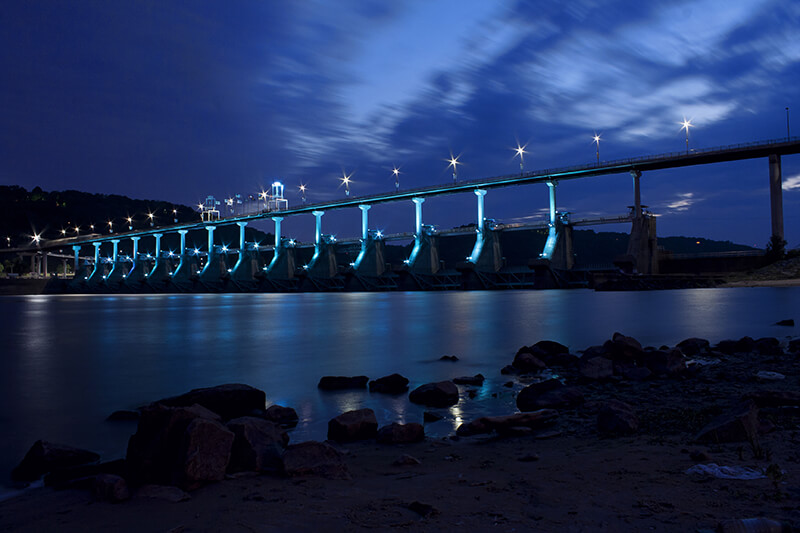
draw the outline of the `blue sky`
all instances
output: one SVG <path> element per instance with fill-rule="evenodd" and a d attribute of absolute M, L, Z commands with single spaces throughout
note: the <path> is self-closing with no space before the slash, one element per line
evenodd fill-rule
<path fill-rule="evenodd" d="M 499 0 L 238 2 L 186 1 L 100 2 L 7 1 L 0 9 L 0 103 L 0 183 L 54 190 L 72 189 L 194 204 L 205 196 L 255 193 L 278 177 L 285 182 L 291 203 L 298 203 L 297 185 L 307 184 L 309 202 L 343 197 L 339 176 L 353 172 L 352 195 L 368 194 L 393 189 L 392 166 L 401 167 L 401 188 L 449 182 L 446 157 L 460 153 L 459 179 L 512 173 L 520 168 L 512 147 L 527 144 L 526 170 L 590 163 L 595 157 L 594 132 L 601 134 L 600 157 L 604 160 L 684 150 L 686 141 L 678 123 L 691 117 L 690 146 L 700 148 L 786 137 L 786 106 L 794 135 L 800 134 L 800 3 L 787 0 L 609 1 L 576 0 L 567 3 Z M 753 161 L 648 173 L 642 177 L 643 202 L 658 214 L 659 235 L 709 236 L 763 247 L 770 235 L 767 161 Z M 557 207 L 578 217 L 624 214 L 633 197 L 629 175 L 560 183 Z M 542 185 L 491 191 L 486 198 L 486 216 L 505 222 L 542 220 L 547 208 L 547 188 Z M 783 158 L 786 239 L 791 247 L 800 246 L 800 155 Z M 445 228 L 475 219 L 474 194 L 430 199 L 424 206 L 424 221 Z M 370 225 L 392 233 L 413 229 L 412 203 L 373 207 Z M 359 235 L 360 211 L 351 210 L 326 214 L 323 230 L 347 237 Z M 310 215 L 284 221 L 284 232 L 308 239 L 314 222 Z M 625 225 L 594 228 L 627 232 Z"/>

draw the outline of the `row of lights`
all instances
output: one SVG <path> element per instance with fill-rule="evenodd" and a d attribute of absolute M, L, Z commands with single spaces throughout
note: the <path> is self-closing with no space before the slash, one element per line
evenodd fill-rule
<path fill-rule="evenodd" d="M 459 160 L 461 154 L 454 156 L 451 150 L 449 159 L 444 159 L 448 164 L 447 169 L 452 168 L 453 184 L 457 184 L 457 175 L 458 165 L 464 164 Z M 527 144 L 522 145 L 518 142 L 516 148 L 511 148 L 515 153 L 513 158 L 519 157 L 520 163 L 520 173 L 524 173 L 524 155 L 530 153 L 526 150 Z M 681 127 L 679 131 L 685 131 L 686 152 L 689 153 L 689 129 L 695 126 L 684 116 L 683 121 L 678 123 Z M 350 196 L 350 188 L 353 172 L 347 174 L 343 169 L 340 186 L 344 186 L 346 196 Z M 596 146 L 596 159 L 599 166 L 600 160 L 600 148 L 601 134 L 595 132 L 592 137 L 592 141 Z M 396 191 L 399 191 L 401 171 L 397 166 L 393 166 L 392 171 Z M 307 185 L 301 184 L 298 188 L 303 204 L 306 202 Z M 150 212 L 147 215 L 151 228 L 154 224 L 154 213 Z M 269 195 L 266 191 L 260 191 L 259 199 L 267 200 Z M 133 230 L 133 220 L 130 216 L 125 219 L 127 221 L 129 230 Z M 33 242 L 38 244 L 41 238 L 41 234 L 32 236 Z M 108 224 L 109 233 L 113 233 L 113 221 L 109 219 Z M 174 222 L 177 223 L 177 210 L 173 209 Z M 76 235 L 80 233 L 80 228 L 76 224 L 74 231 Z M 66 236 L 68 230 L 61 228 L 61 235 Z M 94 231 L 95 226 L 91 224 L 89 230 Z M 199 209 L 203 209 L 203 204 L 198 204 Z M 10 237 L 7 237 L 8 246 L 10 246 Z M 229 199 L 227 203 L 232 204 L 233 199 Z"/>
<path fill-rule="evenodd" d="M 69 232 L 80 236 L 81 228 L 77 223 L 74 227 L 64 228 L 60 229 L 60 235 L 65 238 Z M 127 225 L 129 230 L 133 230 L 134 220 L 135 220 L 132 216 L 128 216 L 122 219 Z M 146 215 L 146 219 L 148 220 L 150 227 L 154 227 L 155 223 L 155 214 L 149 211 Z M 39 244 L 42 238 L 42 233 L 41 233 L 31 235 L 32 243 Z M 108 234 L 114 234 L 114 220 L 111 219 L 107 221 Z M 173 209 L 173 222 L 178 223 L 178 216 L 177 209 Z M 90 232 L 94 232 L 96 227 L 95 224 L 90 224 L 88 228 Z M 11 243 L 11 238 L 7 236 L 7 243 L 9 247 Z"/>

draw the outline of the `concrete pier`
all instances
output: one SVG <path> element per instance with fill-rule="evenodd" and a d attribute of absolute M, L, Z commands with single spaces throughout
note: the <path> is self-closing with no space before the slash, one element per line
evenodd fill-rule
<path fill-rule="evenodd" d="M 771 235 L 776 236 L 781 239 L 785 239 L 784 232 L 783 207 L 782 198 L 782 178 L 781 159 L 780 155 L 773 154 L 769 156 L 770 205 L 771 213 Z"/>

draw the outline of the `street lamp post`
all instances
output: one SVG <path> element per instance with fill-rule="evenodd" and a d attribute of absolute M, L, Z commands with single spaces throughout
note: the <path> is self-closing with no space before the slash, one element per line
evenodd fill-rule
<path fill-rule="evenodd" d="M 352 173 L 348 176 L 343 170 L 343 177 L 341 178 L 340 179 L 342 183 L 345 187 L 345 192 L 346 196 L 350 196 L 350 191 L 349 187 L 351 180 Z"/>
<path fill-rule="evenodd" d="M 687 120 L 684 116 L 684 118 L 683 122 L 679 123 L 681 124 L 681 130 L 685 130 L 686 134 L 685 140 L 686 144 L 686 150 L 687 156 L 689 153 L 689 128 L 694 126 L 691 123 L 691 119 Z"/>
<path fill-rule="evenodd" d="M 522 175 L 524 171 L 524 154 L 529 153 L 525 149 L 527 146 L 527 142 L 526 145 L 521 146 L 517 142 L 517 147 L 512 149 L 516 152 L 514 156 L 515 157 L 519 156 L 520 160 L 520 175 Z"/>
<path fill-rule="evenodd" d="M 302 183 L 299 187 L 300 194 L 303 205 L 305 205 L 306 201 L 306 185 Z"/>
<path fill-rule="evenodd" d="M 789 113 L 789 109 L 788 105 L 785 109 L 786 113 L 786 117 L 787 137 L 787 141 L 789 141 L 791 136 L 790 135 L 790 128 Z"/>
<path fill-rule="evenodd" d="M 400 173 L 401 173 L 397 167 L 393 167 L 392 173 L 393 173 L 395 181 L 395 184 L 396 192 L 399 192 L 399 177 Z"/>
<path fill-rule="evenodd" d="M 596 133 L 594 133 L 593 137 L 593 141 L 596 145 L 596 160 L 598 165 L 600 164 L 599 149 L 599 144 L 601 139 L 601 135 Z"/>
<path fill-rule="evenodd" d="M 457 165 L 464 164 L 458 161 L 459 156 L 453 156 L 452 151 L 450 154 L 450 159 L 447 159 L 448 163 L 448 167 L 452 166 L 453 172 L 452 177 L 453 175 L 453 185 L 457 184 Z"/>

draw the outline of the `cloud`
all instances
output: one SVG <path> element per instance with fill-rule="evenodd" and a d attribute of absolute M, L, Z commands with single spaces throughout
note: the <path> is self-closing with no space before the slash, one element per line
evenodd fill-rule
<path fill-rule="evenodd" d="M 679 212 L 688 211 L 691 206 L 703 199 L 695 198 L 695 194 L 691 191 L 686 193 L 681 193 L 677 195 L 677 199 L 666 204 L 665 207 L 670 210 Z"/>
<path fill-rule="evenodd" d="M 782 181 L 782 189 L 785 191 L 800 190 L 800 175 L 796 175 L 791 177 L 787 178 Z"/>

